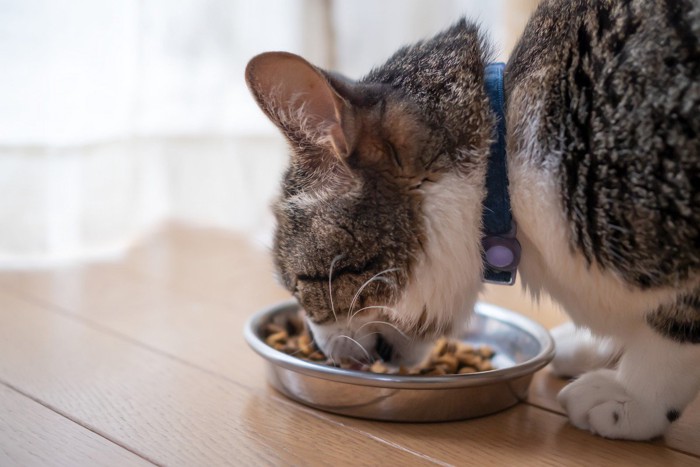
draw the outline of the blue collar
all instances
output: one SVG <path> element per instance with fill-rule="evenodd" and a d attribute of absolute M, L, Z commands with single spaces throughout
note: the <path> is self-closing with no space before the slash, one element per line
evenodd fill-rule
<path fill-rule="evenodd" d="M 515 281 L 517 269 L 520 258 L 520 245 L 516 238 L 516 226 L 512 217 L 508 186 L 506 154 L 505 97 L 503 79 L 505 63 L 493 63 L 486 66 L 484 75 L 486 91 L 490 101 L 491 109 L 496 117 L 496 137 L 491 147 L 486 176 L 486 195 L 483 205 L 483 235 L 482 239 L 484 272 L 483 277 L 484 282 L 511 286 Z"/>

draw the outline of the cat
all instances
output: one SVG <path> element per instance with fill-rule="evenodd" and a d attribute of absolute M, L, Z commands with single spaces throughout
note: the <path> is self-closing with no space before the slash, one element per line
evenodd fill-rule
<path fill-rule="evenodd" d="M 578 377 L 561 391 L 559 400 L 574 425 L 605 437 L 642 440 L 662 435 L 697 394 L 700 384 L 700 33 L 700 5 L 694 0 L 544 0 L 532 15 L 507 64 L 505 75 L 508 179 L 512 213 L 522 251 L 519 269 L 523 285 L 535 296 L 546 290 L 567 312 L 575 323 L 554 331 L 558 348 L 553 367 L 560 373 Z M 482 217 L 486 169 L 497 121 L 484 88 L 484 67 L 493 60 L 492 46 L 477 25 L 463 19 L 436 36 L 402 48 L 358 82 L 318 68 L 297 55 L 274 51 L 252 58 L 246 70 L 246 82 L 263 111 L 279 127 L 291 146 L 291 158 L 273 209 L 277 222 L 273 251 L 280 281 L 301 303 L 316 342 L 328 355 L 361 359 L 368 355 L 403 364 L 419 362 L 435 338 L 463 328 L 482 286 Z"/>

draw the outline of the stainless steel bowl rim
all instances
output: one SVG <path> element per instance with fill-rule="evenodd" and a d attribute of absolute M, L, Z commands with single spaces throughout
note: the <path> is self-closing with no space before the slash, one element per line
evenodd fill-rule
<path fill-rule="evenodd" d="M 486 385 L 518 378 L 533 373 L 548 364 L 554 356 L 554 343 L 548 331 L 538 323 L 515 312 L 490 304 L 478 302 L 475 307 L 475 312 L 487 317 L 512 325 L 529 334 L 537 340 L 540 345 L 540 351 L 534 357 L 510 367 L 481 372 L 459 375 L 431 376 L 412 376 L 379 374 L 363 371 L 344 369 L 307 361 L 288 355 L 269 346 L 257 336 L 256 331 L 274 313 L 299 307 L 295 300 L 289 300 L 269 307 L 254 314 L 247 322 L 244 330 L 245 338 L 253 350 L 271 363 L 308 376 L 356 385 L 403 389 L 424 389 L 428 390 Z"/>

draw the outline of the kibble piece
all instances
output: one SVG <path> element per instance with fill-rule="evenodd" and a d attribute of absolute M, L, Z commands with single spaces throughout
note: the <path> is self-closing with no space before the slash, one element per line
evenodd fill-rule
<path fill-rule="evenodd" d="M 465 367 L 461 367 L 458 371 L 458 374 L 464 374 L 475 373 L 477 370 L 475 368 L 468 366 L 463 366 Z"/>
<path fill-rule="evenodd" d="M 299 338 L 298 343 L 299 349 L 304 356 L 308 356 L 314 352 L 314 348 L 312 344 L 310 336 L 307 334 L 302 334 Z"/>
<path fill-rule="evenodd" d="M 494 356 L 495 352 L 490 346 L 487 345 L 483 345 L 479 347 L 479 354 L 484 358 L 490 359 Z"/>
<path fill-rule="evenodd" d="M 456 357 L 461 365 L 468 366 L 476 367 L 482 360 L 480 356 L 470 352 L 463 352 L 456 355 Z"/>
<path fill-rule="evenodd" d="M 315 351 L 309 355 L 309 359 L 317 361 L 321 361 L 326 359 L 326 357 L 319 351 Z"/>
<path fill-rule="evenodd" d="M 455 371 L 452 371 L 452 368 L 448 365 L 444 363 L 439 363 L 435 365 L 435 369 L 439 369 L 440 370 L 445 374 L 454 374 Z"/>
<path fill-rule="evenodd" d="M 447 350 L 447 340 L 444 338 L 439 338 L 436 343 L 433 349 L 432 354 L 433 358 L 436 358 L 444 354 Z"/>
<path fill-rule="evenodd" d="M 456 348 L 455 353 L 459 354 L 460 353 L 472 353 L 474 352 L 474 348 L 471 344 L 459 341 L 458 340 Z"/>
<path fill-rule="evenodd" d="M 385 366 L 381 360 L 377 360 L 371 365 L 370 369 L 373 373 L 377 373 L 384 374 L 388 372 L 388 368 Z"/>
<path fill-rule="evenodd" d="M 266 343 L 269 345 L 274 347 L 275 344 L 280 343 L 285 343 L 288 338 L 288 334 L 287 332 L 283 330 L 270 335 L 266 338 Z"/>
<path fill-rule="evenodd" d="M 449 353 L 445 353 L 437 359 L 434 360 L 435 364 L 438 365 L 444 366 L 446 373 L 455 373 L 459 366 L 459 362 L 457 358 L 454 354 Z"/>

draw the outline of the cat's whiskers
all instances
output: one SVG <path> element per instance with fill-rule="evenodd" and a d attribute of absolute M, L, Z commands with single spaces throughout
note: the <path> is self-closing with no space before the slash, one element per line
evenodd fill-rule
<path fill-rule="evenodd" d="M 360 365 L 364 365 L 368 363 L 367 362 L 363 362 L 359 360 L 358 359 L 353 357 L 349 357 L 349 359 Z M 373 363 L 374 361 L 374 359 L 370 360 L 370 363 Z"/>
<path fill-rule="evenodd" d="M 335 361 L 335 360 L 331 354 L 327 355 L 327 359 L 333 367 L 334 366 L 339 366 Z"/>
<path fill-rule="evenodd" d="M 349 315 L 349 317 L 347 325 L 349 327 L 351 323 L 353 318 L 358 314 L 363 311 L 371 309 L 375 309 L 388 310 L 396 312 L 396 310 L 392 308 L 387 306 L 375 305 L 370 305 L 372 306 L 367 306 L 359 309 Z"/>
<path fill-rule="evenodd" d="M 388 273 L 393 272 L 399 271 L 399 268 L 390 268 L 379 272 L 373 276 L 360 286 L 358 290 L 353 297 L 352 301 L 351 301 L 348 313 L 352 314 L 353 309 L 362 292 L 367 286 L 373 282 L 378 281 L 382 281 L 386 283 L 391 285 L 395 285 L 392 281 L 380 276 Z"/>
<path fill-rule="evenodd" d="M 357 334 L 362 329 L 368 325 L 373 324 L 379 324 L 388 326 L 392 328 L 400 335 L 405 339 L 412 340 L 395 325 L 391 323 L 384 321 L 370 321 L 365 323 L 356 330 Z M 381 334 L 380 332 L 375 332 L 364 335 L 363 337 L 371 335 L 376 333 Z"/>
<path fill-rule="evenodd" d="M 366 349 L 357 340 L 347 335 L 341 334 L 332 338 L 330 342 L 329 343 L 329 347 L 333 346 L 331 345 L 333 341 L 340 338 L 344 338 L 357 345 L 367 358 L 367 362 L 372 361 L 372 359 L 370 355 Z M 333 357 L 329 355 L 329 359 Z M 330 354 L 334 353 L 331 350 Z"/>
<path fill-rule="evenodd" d="M 300 349 L 296 351 L 288 354 L 287 355 L 291 356 L 295 356 L 303 351 Z"/>
<path fill-rule="evenodd" d="M 328 283 L 329 293 L 331 308 L 332 313 L 336 322 L 338 321 L 336 313 L 334 307 L 332 287 L 332 280 L 333 270 L 335 263 L 344 257 L 344 254 L 340 254 L 335 256 L 332 261 L 330 266 Z"/>

